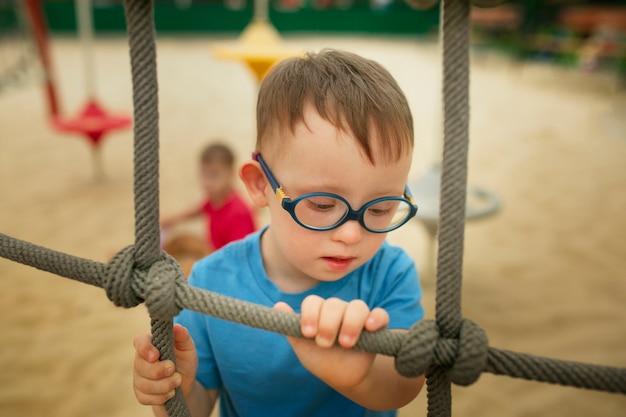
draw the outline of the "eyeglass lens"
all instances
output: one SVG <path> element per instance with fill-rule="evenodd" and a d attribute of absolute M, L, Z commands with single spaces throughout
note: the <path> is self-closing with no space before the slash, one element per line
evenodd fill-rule
<path fill-rule="evenodd" d="M 348 205 L 342 200 L 329 196 L 322 195 L 308 197 L 298 201 L 294 209 L 295 214 L 299 221 L 304 224 L 316 228 L 324 228 L 333 226 L 342 220 L 347 213 L 349 209 Z M 363 217 L 363 221 L 368 229 L 380 231 L 393 227 L 401 223 L 410 215 L 411 209 L 410 205 L 406 200 L 391 198 L 367 205 Z"/>

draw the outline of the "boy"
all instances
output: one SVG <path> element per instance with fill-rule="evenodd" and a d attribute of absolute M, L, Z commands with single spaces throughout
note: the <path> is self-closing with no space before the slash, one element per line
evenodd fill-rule
<path fill-rule="evenodd" d="M 244 237 L 256 230 L 254 216 L 246 201 L 236 192 L 233 184 L 235 179 L 236 171 L 233 152 L 226 145 L 219 143 L 213 143 L 204 148 L 200 157 L 200 181 L 205 194 L 205 200 L 200 204 L 182 213 L 161 220 L 161 228 L 167 229 L 180 222 L 200 216 L 204 214 L 207 221 L 207 242 L 209 250 L 217 250 L 229 243 Z"/>
<path fill-rule="evenodd" d="M 189 284 L 282 310 L 300 312 L 302 332 L 309 340 L 292 338 L 212 318 L 185 310 L 176 319 L 175 333 L 176 371 L 171 361 L 158 362 L 158 353 L 147 334 L 135 337 L 134 390 L 139 402 L 154 406 L 155 415 L 166 415 L 162 405 L 179 385 L 194 416 L 208 416 L 219 395 L 221 416 L 394 416 L 395 410 L 413 400 L 423 386 L 423 377 L 405 379 L 394 370 L 393 358 L 352 350 L 361 332 L 387 328 L 403 332 L 423 316 L 421 293 L 414 264 L 405 252 L 385 242 L 386 233 L 406 223 L 418 210 L 405 187 L 411 163 L 413 146 L 413 120 L 405 97 L 392 77 L 381 65 L 348 52 L 327 50 L 279 62 L 268 74 L 260 87 L 257 108 L 257 152 L 239 170 L 252 201 L 259 207 L 269 207 L 270 226 L 198 262 L 192 272 Z"/>

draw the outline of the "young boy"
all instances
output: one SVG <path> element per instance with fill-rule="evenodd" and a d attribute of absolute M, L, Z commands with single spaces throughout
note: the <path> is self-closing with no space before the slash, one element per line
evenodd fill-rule
<path fill-rule="evenodd" d="M 221 143 L 216 142 L 205 147 L 200 156 L 200 175 L 201 185 L 205 194 L 205 200 L 200 204 L 182 213 L 165 218 L 161 220 L 161 228 L 167 229 L 180 222 L 204 215 L 207 221 L 207 243 L 209 250 L 216 250 L 233 241 L 241 239 L 256 230 L 254 214 L 246 202 L 237 192 L 233 184 L 236 177 L 236 171 L 234 155 L 229 147 Z"/>
<path fill-rule="evenodd" d="M 394 370 L 394 358 L 352 350 L 362 331 L 374 331 L 386 328 L 403 332 L 424 315 L 420 302 L 421 292 L 414 263 L 404 251 L 385 242 L 386 233 L 406 223 L 417 211 L 406 186 L 413 150 L 413 120 L 405 97 L 391 75 L 378 64 L 348 52 L 328 50 L 279 62 L 267 75 L 260 88 L 257 107 L 257 152 L 240 169 L 240 174 L 255 205 L 269 208 L 270 224 L 264 229 L 198 262 L 192 272 L 189 284 L 252 302 L 300 313 L 302 333 L 310 340 L 292 338 L 232 323 L 185 310 L 176 318 L 175 335 L 176 371 L 171 361 L 158 361 L 158 353 L 148 334 L 135 337 L 134 388 L 138 402 L 154 406 L 155 415 L 166 415 L 162 404 L 173 395 L 174 388 L 180 386 L 194 416 L 208 416 L 219 396 L 220 416 L 394 416 L 396 409 L 412 401 L 423 386 L 423 377 L 405 379 Z"/>

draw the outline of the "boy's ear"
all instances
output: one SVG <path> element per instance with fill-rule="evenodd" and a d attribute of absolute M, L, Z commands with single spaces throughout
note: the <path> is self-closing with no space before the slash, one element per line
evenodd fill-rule
<path fill-rule="evenodd" d="M 239 170 L 239 176 L 245 185 L 249 195 L 254 204 L 259 207 L 264 207 L 268 205 L 267 197 L 265 191 L 268 184 L 267 180 L 260 165 L 257 161 L 251 160 L 244 163 Z"/>

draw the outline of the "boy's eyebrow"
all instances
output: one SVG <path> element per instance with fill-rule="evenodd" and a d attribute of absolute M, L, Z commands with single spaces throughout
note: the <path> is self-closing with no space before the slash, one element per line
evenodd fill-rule
<path fill-rule="evenodd" d="M 354 184 L 338 185 L 328 181 L 335 181 L 334 177 L 327 180 L 323 180 L 316 184 L 310 183 L 305 185 L 301 184 L 283 184 L 279 178 L 272 178 L 277 182 L 273 184 L 276 188 L 288 187 L 288 189 L 284 190 L 284 194 L 290 198 L 295 198 L 300 195 L 312 192 L 326 192 L 344 197 L 345 199 L 345 194 L 349 194 L 350 190 L 354 189 Z M 391 196 L 395 197 L 404 196 L 406 187 L 405 182 L 401 191 L 396 193 L 392 190 L 373 193 L 366 198 L 369 200 Z M 269 167 L 261 155 L 260 151 L 254 151 L 251 156 L 253 160 L 264 164 L 271 172 L 271 167 Z M 305 179 L 313 180 L 314 178 L 309 177 Z M 272 171 L 273 177 L 275 175 Z M 268 178 L 269 181 L 273 180 Z"/>
<path fill-rule="evenodd" d="M 292 193 L 291 190 L 296 185 L 296 191 L 300 191 L 300 195 L 311 192 L 325 192 L 341 196 L 347 199 L 346 195 L 355 189 L 355 184 L 350 184 L 338 185 L 323 181 L 316 182 L 318 183 L 312 182 L 305 184 L 301 183 L 299 184 L 290 184 L 284 185 L 290 189 L 284 191 L 292 198 L 298 197 Z M 377 198 L 395 196 L 393 197 L 404 196 L 404 186 L 407 184 L 403 184 L 402 188 L 397 191 L 390 188 L 377 192 L 373 192 L 368 194 L 365 199 L 369 201 Z"/>

